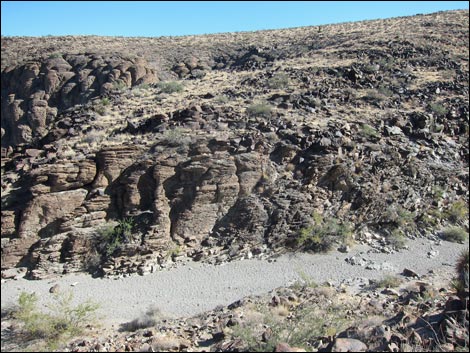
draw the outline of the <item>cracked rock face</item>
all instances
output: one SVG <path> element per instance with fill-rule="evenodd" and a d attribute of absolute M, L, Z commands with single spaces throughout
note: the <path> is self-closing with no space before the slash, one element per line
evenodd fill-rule
<path fill-rule="evenodd" d="M 5 63 L 13 64 L 18 56 L 17 65 L 2 65 L 2 270 L 25 266 L 33 279 L 84 270 L 99 274 L 146 273 L 190 258 L 215 263 L 297 249 L 307 249 L 301 237 L 323 225 L 327 236 L 352 228 L 351 241 L 368 243 L 380 249 L 401 245 L 399 240 L 417 236 L 434 237 L 445 227 L 457 226 L 468 232 L 468 214 L 463 206 L 468 203 L 468 12 L 451 12 L 443 14 L 390 20 L 390 34 L 379 21 L 360 25 L 348 24 L 327 26 L 321 33 L 315 28 L 246 34 L 226 34 L 194 38 L 145 38 L 136 43 L 119 38 L 111 42 L 100 42 L 101 54 L 81 37 L 62 39 L 63 54 L 51 55 L 38 38 L 6 38 Z M 23 51 L 22 42 L 36 46 L 43 56 L 33 57 Z M 161 80 L 170 81 L 173 92 L 156 83 Z M 433 23 L 434 35 L 426 38 L 427 23 Z M 456 38 L 445 44 L 438 38 Z"/>

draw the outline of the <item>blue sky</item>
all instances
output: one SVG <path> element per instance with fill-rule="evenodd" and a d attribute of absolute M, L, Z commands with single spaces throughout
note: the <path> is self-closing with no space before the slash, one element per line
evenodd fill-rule
<path fill-rule="evenodd" d="M 121 1 L 1 1 L 1 34 L 5 36 L 83 35 L 128 36 L 171 36 L 284 28 L 315 25 L 404 16 L 456 9 L 469 9 L 469 3 L 465 1 L 320 1 Z"/>

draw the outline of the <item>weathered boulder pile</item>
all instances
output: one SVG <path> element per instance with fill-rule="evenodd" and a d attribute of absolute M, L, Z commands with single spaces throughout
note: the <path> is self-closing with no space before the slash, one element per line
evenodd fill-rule
<path fill-rule="evenodd" d="M 48 126 L 55 121 L 58 115 L 68 108 L 88 102 L 91 98 L 106 94 L 119 87 L 130 87 L 141 84 L 154 82 L 156 78 L 153 70 L 148 67 L 143 59 L 128 59 L 117 56 L 106 56 L 95 54 L 86 53 L 81 55 L 69 54 L 53 54 L 44 61 L 31 61 L 23 65 L 5 68 L 2 72 L 1 102 L 2 106 L 2 147 L 14 146 L 27 144 L 33 146 L 48 133 Z"/>

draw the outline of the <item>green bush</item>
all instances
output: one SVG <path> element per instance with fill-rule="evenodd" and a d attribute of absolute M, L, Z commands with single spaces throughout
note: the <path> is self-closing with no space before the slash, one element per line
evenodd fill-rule
<path fill-rule="evenodd" d="M 448 220 L 453 223 L 458 223 L 458 222 L 466 220 L 468 217 L 468 205 L 462 200 L 458 200 L 452 204 L 448 210 L 444 211 L 443 216 Z"/>
<path fill-rule="evenodd" d="M 293 308 L 291 312 L 283 318 L 276 317 L 273 311 L 264 309 L 259 310 L 258 320 L 248 320 L 241 324 L 234 327 L 233 332 L 234 338 L 240 339 L 243 343 L 243 351 L 252 352 L 273 352 L 275 348 L 280 342 L 284 342 L 293 347 L 311 348 L 308 344 L 314 339 L 324 337 L 333 336 L 345 329 L 351 322 L 345 318 L 344 312 L 349 309 L 347 305 L 334 303 L 332 299 L 327 302 L 321 302 L 317 304 L 311 303 L 305 303 Z"/>
<path fill-rule="evenodd" d="M 298 289 L 305 288 L 317 288 L 318 284 L 314 281 L 312 277 L 306 273 L 301 269 L 297 269 L 296 272 L 299 276 L 301 280 L 297 280 L 294 284 L 293 287 Z"/>
<path fill-rule="evenodd" d="M 429 110 L 432 112 L 437 116 L 442 117 L 446 115 L 447 114 L 447 110 L 443 105 L 436 103 L 432 103 L 430 104 L 429 105 Z"/>
<path fill-rule="evenodd" d="M 116 226 L 106 226 L 102 228 L 98 231 L 98 238 L 96 246 L 98 252 L 108 257 L 113 255 L 116 251 L 121 248 L 124 243 L 132 242 L 135 241 L 132 231 L 135 225 L 133 218 L 125 218 L 127 219 L 120 220 Z"/>
<path fill-rule="evenodd" d="M 220 95 L 215 98 L 215 102 L 222 104 L 227 104 L 229 102 L 229 98 L 225 95 Z"/>
<path fill-rule="evenodd" d="M 342 223 L 335 218 L 330 218 L 326 220 L 318 213 L 314 212 L 313 216 L 315 224 L 313 226 L 301 229 L 300 233 L 297 239 L 297 245 L 303 249 L 308 251 L 309 250 L 316 252 L 326 252 L 332 250 L 335 244 L 339 243 L 342 244 L 350 244 L 352 241 L 352 226 L 348 223 Z"/>
<path fill-rule="evenodd" d="M 388 242 L 393 248 L 398 249 L 403 249 L 406 245 L 406 239 L 401 229 L 396 228 L 394 229 L 393 229 L 389 236 L 387 238 Z"/>
<path fill-rule="evenodd" d="M 271 106 L 265 103 L 257 103 L 249 106 L 246 110 L 249 116 L 256 117 L 270 117 L 272 109 Z"/>
<path fill-rule="evenodd" d="M 58 52 L 51 54 L 48 56 L 48 59 L 62 58 L 62 54 Z"/>
<path fill-rule="evenodd" d="M 457 242 L 462 243 L 466 240 L 468 236 L 468 232 L 464 229 L 460 227 L 454 226 L 455 227 L 444 228 L 446 229 L 442 230 L 440 234 L 443 239 L 452 242 Z"/>
<path fill-rule="evenodd" d="M 380 136 L 380 135 L 375 128 L 368 124 L 363 123 L 361 126 L 360 134 L 363 136 L 368 138 L 372 137 L 376 138 Z"/>
<path fill-rule="evenodd" d="M 169 81 L 167 82 L 160 82 L 157 84 L 157 88 L 159 88 L 161 92 L 170 94 L 178 92 L 178 93 L 183 91 L 183 86 L 181 83 L 174 81 Z"/>
<path fill-rule="evenodd" d="M 117 80 L 112 83 L 112 89 L 115 91 L 122 91 L 128 88 L 127 84 L 123 81 L 121 80 Z"/>
<path fill-rule="evenodd" d="M 461 200 L 457 200 L 457 201 L 450 205 L 448 208 L 441 211 L 436 208 L 429 208 L 423 218 L 424 224 L 431 226 L 436 226 L 441 220 L 445 220 L 453 224 L 460 224 L 468 219 L 468 207 L 465 202 Z M 436 194 L 436 198 L 443 197 L 443 191 L 442 193 Z"/>
<path fill-rule="evenodd" d="M 283 73 L 279 73 L 268 79 L 267 84 L 268 87 L 272 89 L 279 89 L 288 87 L 289 83 L 289 78 L 287 74 Z"/>
<path fill-rule="evenodd" d="M 30 339 L 36 339 L 40 338 L 44 340 L 49 349 L 55 348 L 62 338 L 69 338 L 81 334 L 86 326 L 90 324 L 95 318 L 95 312 L 99 306 L 95 303 L 88 301 L 74 307 L 71 305 L 73 298 L 72 292 L 54 294 L 54 302 L 48 306 L 49 312 L 45 313 L 41 311 L 37 308 L 38 296 L 34 293 L 29 294 L 23 291 L 18 298 L 18 308 L 13 316 L 23 324 L 23 329 Z"/>
<path fill-rule="evenodd" d="M 403 231 L 407 230 L 411 231 L 416 228 L 415 217 L 416 217 L 415 213 L 409 211 L 402 206 L 398 204 L 391 204 L 385 211 L 382 216 L 382 221 L 385 223 L 390 225 L 392 229 L 399 229 Z"/>
<path fill-rule="evenodd" d="M 193 139 L 191 135 L 185 132 L 187 131 L 180 127 L 174 127 L 173 129 L 169 129 L 163 132 L 161 141 L 165 144 L 172 147 L 180 147 L 189 146 Z"/>
<path fill-rule="evenodd" d="M 390 97 L 393 96 L 393 91 L 389 89 L 390 88 L 384 86 L 380 86 L 379 88 L 378 86 L 378 92 L 382 95 L 386 97 Z"/>

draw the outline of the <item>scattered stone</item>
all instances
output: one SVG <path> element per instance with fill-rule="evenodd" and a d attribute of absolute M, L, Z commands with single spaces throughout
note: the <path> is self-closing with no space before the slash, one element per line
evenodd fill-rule
<path fill-rule="evenodd" d="M 367 350 L 368 349 L 367 345 L 359 340 L 350 338 L 336 338 L 331 347 L 329 351 L 334 352 L 363 352 Z"/>
<path fill-rule="evenodd" d="M 275 348 L 274 352 L 306 352 L 306 350 L 302 348 L 295 347 L 291 347 L 289 344 L 285 343 L 279 343 Z"/>
<path fill-rule="evenodd" d="M 49 289 L 49 293 L 56 294 L 58 293 L 60 288 L 59 284 L 56 284 Z"/>
<path fill-rule="evenodd" d="M 412 277 L 419 278 L 419 275 L 417 273 L 410 269 L 406 268 L 405 268 L 402 273 L 403 276 L 408 277 Z"/>

